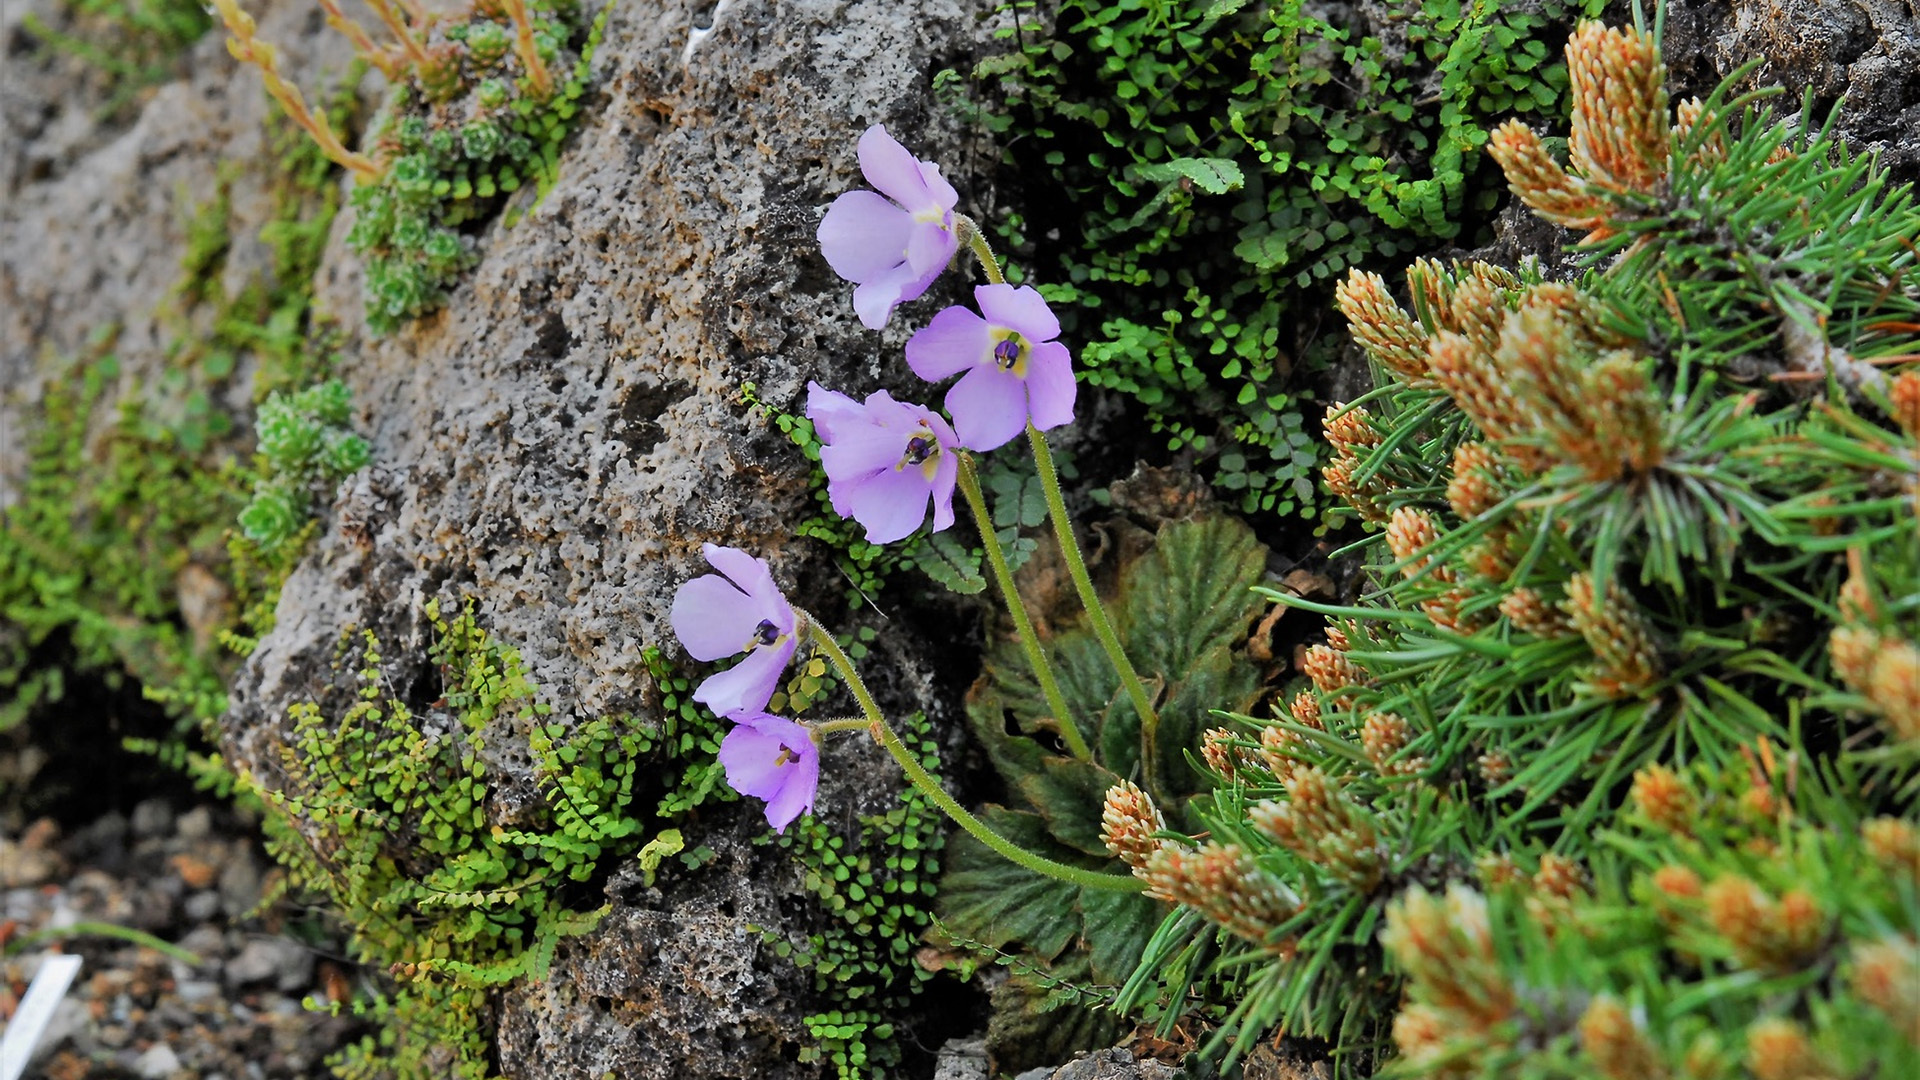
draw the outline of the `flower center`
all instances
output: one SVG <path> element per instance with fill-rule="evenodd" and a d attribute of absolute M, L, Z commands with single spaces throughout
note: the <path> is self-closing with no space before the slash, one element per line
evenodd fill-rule
<path fill-rule="evenodd" d="M 1010 332 L 1008 337 L 998 342 L 994 347 L 993 352 L 996 363 L 1001 370 L 1011 370 L 1021 357 L 1024 342 L 1018 333 Z"/>
<path fill-rule="evenodd" d="M 753 644 L 764 646 L 772 646 L 779 640 L 780 634 L 778 628 L 769 620 L 762 619 L 755 629 L 753 637 Z"/>
<path fill-rule="evenodd" d="M 904 463 L 908 465 L 919 465 L 926 461 L 928 457 L 938 452 L 938 444 L 923 436 L 916 436 L 909 440 L 903 459 Z"/>

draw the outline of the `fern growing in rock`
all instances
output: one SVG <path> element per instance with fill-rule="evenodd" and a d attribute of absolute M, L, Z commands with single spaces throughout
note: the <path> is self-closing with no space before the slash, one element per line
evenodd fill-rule
<path fill-rule="evenodd" d="M 1109 792 L 1106 839 L 1173 908 L 1119 999 L 1123 1008 L 1161 1002 L 1166 1025 L 1194 1012 L 1214 1031 L 1211 1049 L 1238 1058 L 1269 1031 L 1328 1041 L 1342 1069 L 1404 1076 L 1849 1077 L 1904 1075 L 1920 1062 L 1920 772 L 1920 542 L 1915 533 L 1920 400 L 1920 306 L 1913 193 L 1837 142 L 1808 107 L 1783 123 L 1753 95 L 1669 104 L 1656 34 L 1583 25 L 1567 46 L 1574 114 L 1565 163 L 1518 121 L 1494 131 L 1490 145 L 1517 196 L 1546 219 L 1581 231 L 1587 271 L 1574 283 L 1481 264 L 1416 263 L 1402 304 L 1379 276 L 1355 272 L 1340 289 L 1341 308 L 1379 373 L 1376 391 L 1328 412 L 1326 485 L 1369 527 L 1376 589 L 1353 607 L 1274 598 L 1331 615 L 1326 641 L 1304 655 L 1305 686 L 1276 717 L 1235 716 L 1206 755 L 1218 786 L 1191 804 L 1199 826 L 1168 832 L 1135 788 Z"/>
<path fill-rule="evenodd" d="M 390 692 L 378 645 L 368 632 L 358 652 L 356 701 L 335 719 L 312 703 L 294 707 L 294 740 L 281 755 L 279 780 L 244 773 L 241 786 L 268 806 L 267 850 L 290 870 L 292 886 L 320 894 L 350 931 L 354 958 L 386 968 L 399 980 L 389 992 L 343 1006 L 376 1022 L 381 1029 L 329 1060 L 341 1078 L 490 1076 L 488 991 L 521 978 L 543 979 L 561 938 L 591 929 L 603 911 L 572 909 L 563 899 L 564 887 L 591 877 L 606 855 L 641 849 L 641 821 L 629 810 L 643 739 L 619 720 L 601 719 L 570 726 L 550 722 L 516 652 L 480 630 L 470 610 L 449 622 L 430 601 L 427 613 L 438 635 L 430 654 L 442 676 L 444 697 L 418 712 Z M 488 823 L 490 791 L 484 732 L 498 722 L 523 730 L 546 802 L 526 825 L 510 829 Z"/>

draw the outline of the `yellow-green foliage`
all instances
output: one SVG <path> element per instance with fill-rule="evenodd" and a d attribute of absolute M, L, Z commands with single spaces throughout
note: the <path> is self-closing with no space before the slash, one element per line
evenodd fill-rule
<path fill-rule="evenodd" d="M 570 726 L 551 722 L 515 650 L 490 638 L 468 610 L 446 621 L 431 601 L 426 611 L 437 635 L 429 653 L 443 681 L 444 697 L 417 712 L 391 694 L 372 632 L 361 633 L 355 699 L 338 717 L 328 717 L 316 702 L 293 706 L 294 737 L 282 755 L 279 780 L 247 775 L 244 786 L 269 806 L 268 849 L 290 869 L 293 885 L 319 894 L 348 929 L 355 959 L 391 970 L 398 980 L 390 994 L 351 1005 L 382 1028 L 330 1059 L 338 1077 L 487 1077 L 490 1052 L 485 1014 L 488 988 L 522 978 L 544 979 L 559 939 L 591 929 L 604 910 L 574 911 L 564 899 L 566 883 L 585 881 L 608 857 L 641 848 L 640 822 L 629 812 L 643 737 L 623 719 L 598 719 Z M 511 830 L 489 824 L 488 736 L 527 740 L 546 805 L 533 825 Z"/>

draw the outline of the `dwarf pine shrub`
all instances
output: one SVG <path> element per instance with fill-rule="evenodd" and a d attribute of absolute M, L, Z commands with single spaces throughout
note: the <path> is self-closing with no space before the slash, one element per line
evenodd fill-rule
<path fill-rule="evenodd" d="M 1340 288 L 1340 308 L 1376 367 L 1377 389 L 1328 413 L 1326 484 L 1368 528 L 1374 588 L 1354 607 L 1273 598 L 1333 616 L 1325 639 L 1303 658 L 1308 685 L 1272 716 L 1237 715 L 1209 736 L 1205 760 L 1218 786 L 1192 803 L 1204 841 L 1164 831 L 1153 802 L 1123 784 L 1108 793 L 1104 839 L 1171 907 L 1119 1001 L 1212 1028 L 1211 1050 L 1235 1059 L 1269 1031 L 1328 1041 L 1343 1071 L 1429 1077 L 1870 1077 L 1908 1074 L 1920 1061 L 1920 799 L 1919 372 L 1920 311 L 1913 192 L 1840 143 L 1809 106 L 1786 118 L 1726 90 L 1670 108 L 1656 34 L 1583 25 L 1567 45 L 1573 117 L 1564 160 L 1518 120 L 1495 130 L 1490 145 L 1517 196 L 1543 218 L 1580 231 L 1586 270 L 1577 281 L 1545 281 L 1529 269 L 1418 261 L 1398 296 L 1380 276 L 1354 271 Z"/>

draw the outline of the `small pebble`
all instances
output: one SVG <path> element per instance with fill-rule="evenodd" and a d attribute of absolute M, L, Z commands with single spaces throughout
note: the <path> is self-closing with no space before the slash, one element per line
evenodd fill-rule
<path fill-rule="evenodd" d="M 143 801 L 134 807 L 131 824 L 134 835 L 139 838 L 152 838 L 164 835 L 173 828 L 174 821 L 173 812 L 165 799 L 154 798 Z"/>
<path fill-rule="evenodd" d="M 210 890 L 192 893 L 184 903 L 184 915 L 193 922 L 205 922 L 221 912 L 223 904 L 220 893 Z"/>
<path fill-rule="evenodd" d="M 164 1080 L 180 1069 L 182 1064 L 178 1056 L 166 1043 L 156 1043 L 137 1058 L 133 1064 L 133 1070 L 146 1080 Z"/>
<path fill-rule="evenodd" d="M 212 815 L 206 806 L 199 806 L 179 817 L 176 826 L 176 832 L 181 838 L 191 841 L 198 841 L 206 838 L 212 833 Z"/>

